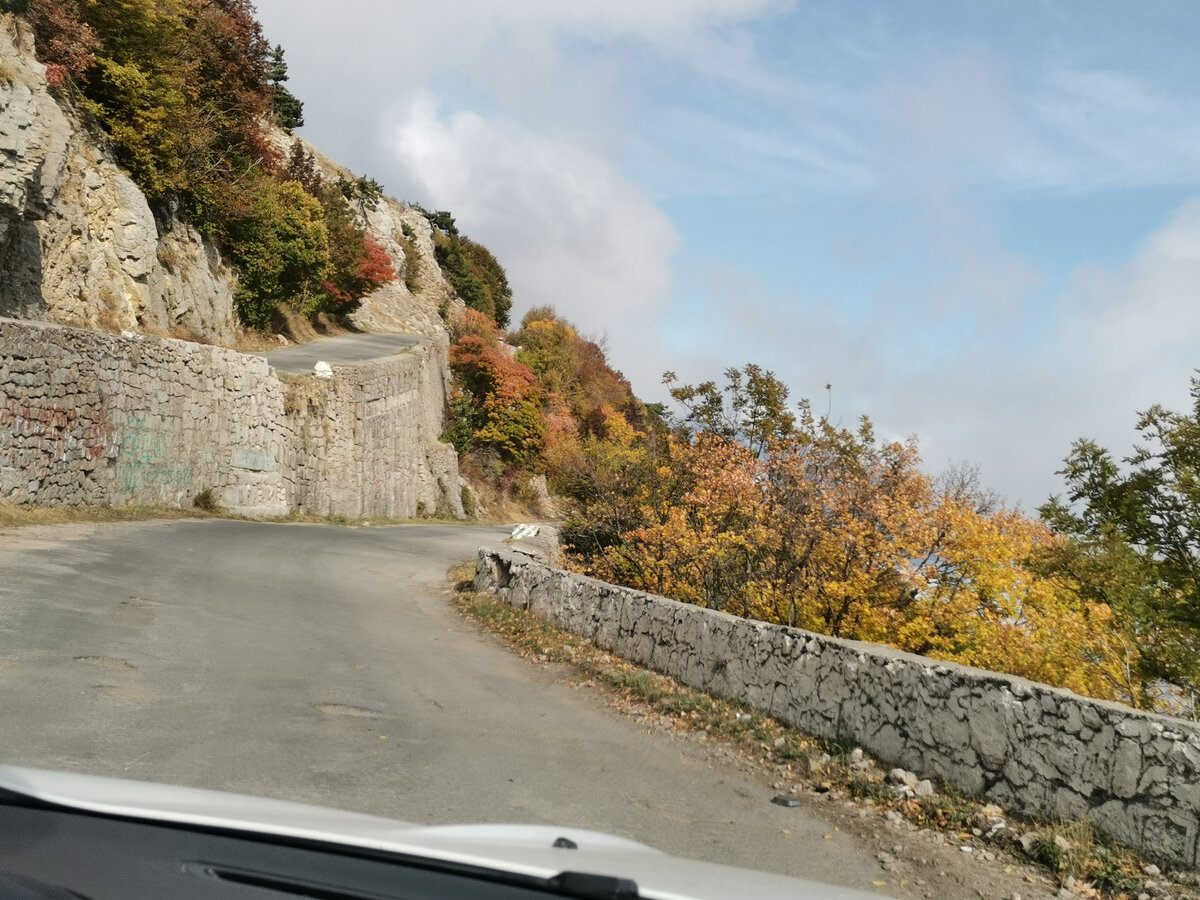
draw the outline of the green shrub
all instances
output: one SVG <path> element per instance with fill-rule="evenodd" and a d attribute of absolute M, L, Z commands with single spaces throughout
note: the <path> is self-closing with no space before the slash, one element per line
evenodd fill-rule
<path fill-rule="evenodd" d="M 193 497 L 192 505 L 196 508 L 209 512 L 217 512 L 222 509 L 213 488 L 207 487 Z"/>
<path fill-rule="evenodd" d="M 234 302 L 242 322 L 264 330 L 271 326 L 276 311 L 283 302 L 306 298 L 318 292 L 329 268 L 329 246 L 323 207 L 296 182 L 261 177 L 254 180 L 242 196 L 232 198 L 229 221 L 226 231 L 230 254 L 240 274 Z"/>
<path fill-rule="evenodd" d="M 512 294 L 505 271 L 486 247 L 460 235 L 449 212 L 440 211 L 436 213 L 426 212 L 426 217 L 434 227 L 434 243 L 435 257 L 446 278 L 467 307 L 485 314 L 502 329 L 509 325 Z"/>

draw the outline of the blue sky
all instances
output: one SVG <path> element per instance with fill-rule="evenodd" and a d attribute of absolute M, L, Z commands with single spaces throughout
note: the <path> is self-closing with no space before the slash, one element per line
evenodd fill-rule
<path fill-rule="evenodd" d="M 285 46 L 294 90 L 307 104 L 303 136 L 348 166 L 382 180 L 391 195 L 454 211 L 462 230 L 492 248 L 510 274 L 517 312 L 550 302 L 591 335 L 606 337 L 610 357 L 646 400 L 665 399 L 658 377 L 668 368 L 696 381 L 752 360 L 775 371 L 798 397 L 822 398 L 832 383 L 832 418 L 849 425 L 868 413 L 883 437 L 917 436 L 930 472 L 961 461 L 979 465 L 983 481 L 1028 510 L 1060 487 L 1055 471 L 1074 438 L 1088 434 L 1124 453 L 1132 446 L 1135 412 L 1153 403 L 1185 408 L 1189 377 L 1200 361 L 1200 113 L 1200 8 L 1191 2 L 791 2 L 780 0 L 503 0 L 448 3 L 344 0 L 336 14 L 325 0 L 257 0 L 267 37 Z"/>

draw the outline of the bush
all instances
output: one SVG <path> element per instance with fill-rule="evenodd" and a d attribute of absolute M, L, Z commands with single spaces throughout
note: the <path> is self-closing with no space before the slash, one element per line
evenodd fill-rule
<path fill-rule="evenodd" d="M 193 501 L 193 507 L 209 512 L 217 512 L 222 509 L 213 488 L 207 487 L 194 496 Z"/>
<path fill-rule="evenodd" d="M 512 293 L 504 269 L 486 247 L 460 235 L 451 216 L 447 212 L 425 213 L 434 229 L 435 257 L 446 278 L 467 307 L 482 313 L 502 328 L 508 327 L 512 298 Z"/>
<path fill-rule="evenodd" d="M 321 291 L 329 269 L 329 245 L 323 207 L 297 183 L 264 176 L 255 180 L 244 190 L 232 192 L 228 198 L 227 245 L 240 275 L 234 303 L 243 322 L 261 329 L 270 327 L 279 306 L 286 301 L 303 300 Z"/>

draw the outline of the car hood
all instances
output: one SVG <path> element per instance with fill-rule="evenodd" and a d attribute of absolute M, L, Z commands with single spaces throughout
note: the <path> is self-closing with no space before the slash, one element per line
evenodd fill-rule
<path fill-rule="evenodd" d="M 0 789 L 58 806 L 105 815 L 251 833 L 380 851 L 545 878 L 570 870 L 632 879 L 638 884 L 640 896 L 665 900 L 718 900 L 722 898 L 824 898 L 854 900 L 880 896 L 800 879 L 669 856 L 646 845 L 609 834 L 568 827 L 519 824 L 477 824 L 429 826 L 358 813 L 230 793 L 97 776 L 0 765 Z M 564 838 L 574 848 L 555 847 Z"/>

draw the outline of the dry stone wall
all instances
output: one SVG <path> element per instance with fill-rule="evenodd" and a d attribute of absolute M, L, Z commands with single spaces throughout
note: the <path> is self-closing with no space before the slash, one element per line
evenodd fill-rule
<path fill-rule="evenodd" d="M 658 670 L 700 690 L 743 701 L 809 734 L 857 743 L 884 761 L 923 774 L 1021 813 L 1091 819 L 1103 832 L 1156 858 L 1193 868 L 1200 865 L 1200 727 L 1193 723 L 1152 715 L 1017 678 L 932 660 L 877 645 L 848 641 L 740 618 L 624 588 L 544 566 L 519 553 L 500 548 L 482 548 L 477 559 L 476 590 L 489 591 L 635 663 Z"/>
<path fill-rule="evenodd" d="M 277 376 L 265 359 L 207 345 L 135 335 L 122 337 L 40 323 L 0 319 L 0 501 L 49 505 L 188 504 L 205 489 L 226 507 L 250 515 L 286 514 L 290 509 L 329 515 L 401 517 L 440 510 L 462 516 L 457 459 L 452 447 L 438 442 L 446 393 L 446 340 L 431 339 L 397 356 L 361 366 L 333 366 L 334 378 Z"/>

